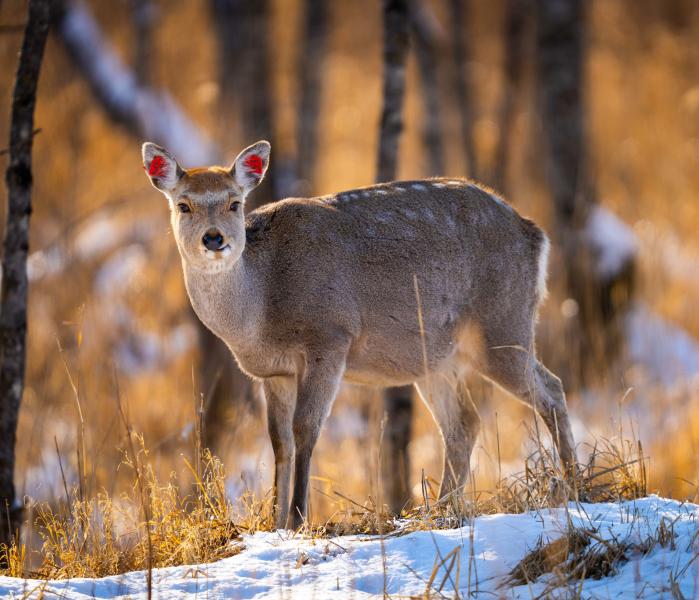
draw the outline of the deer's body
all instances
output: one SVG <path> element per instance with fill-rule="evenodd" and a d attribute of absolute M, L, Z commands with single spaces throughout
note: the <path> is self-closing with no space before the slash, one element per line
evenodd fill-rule
<path fill-rule="evenodd" d="M 460 340 L 466 327 L 494 334 L 505 321 L 508 337 L 530 336 L 538 298 L 539 260 L 545 238 L 539 229 L 500 200 L 465 180 L 428 180 L 375 186 L 321 198 L 289 199 L 262 207 L 246 218 L 246 249 L 232 269 L 209 274 L 183 264 L 187 288 L 195 311 L 205 324 L 228 344 L 243 370 L 252 377 L 295 376 L 303 371 L 307 350 L 322 336 L 347 337 L 349 344 L 344 377 L 352 382 L 388 386 L 410 384 L 424 375 L 423 338 L 430 371 L 464 365 Z M 423 322 L 424 339 L 419 324 L 414 275 L 417 279 Z M 521 315 L 515 324 L 510 313 L 512 304 Z"/>
<path fill-rule="evenodd" d="M 260 208 L 244 218 L 222 212 L 222 198 L 245 197 L 250 176 L 255 187 L 265 172 L 241 172 L 251 153 L 267 160 L 269 148 L 258 144 L 244 151 L 231 169 L 181 171 L 172 160 L 178 176 L 172 185 L 153 179 L 176 207 L 179 197 L 194 205 L 183 215 L 173 209 L 173 228 L 182 256 L 186 285 L 193 307 L 203 322 L 228 345 L 243 371 L 263 381 L 268 407 L 269 431 L 275 455 L 275 481 L 279 527 L 287 523 L 292 465 L 295 460 L 295 486 L 289 523 L 296 526 L 305 515 L 310 455 L 342 379 L 367 385 L 391 386 L 415 383 L 439 425 L 445 444 L 445 464 L 441 494 L 463 486 L 479 424 L 478 415 L 462 385 L 465 370 L 474 368 L 537 409 L 549 427 L 566 465 L 574 462 L 573 445 L 561 383 L 535 359 L 534 328 L 538 304 L 544 295 L 548 241 L 542 231 L 493 194 L 465 180 L 441 179 L 390 183 L 318 198 L 284 200 Z M 155 146 L 149 155 L 144 145 L 144 161 L 148 169 L 154 156 L 171 157 Z"/>

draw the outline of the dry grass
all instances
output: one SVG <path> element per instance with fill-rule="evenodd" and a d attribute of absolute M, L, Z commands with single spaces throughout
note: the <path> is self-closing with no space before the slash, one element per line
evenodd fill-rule
<path fill-rule="evenodd" d="M 644 539 L 621 538 L 604 539 L 593 529 L 570 527 L 568 532 L 555 540 L 546 542 L 541 538 L 536 547 L 527 554 L 513 569 L 503 584 L 508 586 L 523 585 L 533 582 L 545 575 L 550 575 L 541 597 L 548 597 L 555 589 L 575 590 L 579 582 L 585 579 L 599 579 L 615 574 L 619 566 L 623 565 L 633 556 L 645 556 L 658 546 L 673 548 L 675 537 L 672 522 L 663 521 L 655 531 Z"/>
<path fill-rule="evenodd" d="M 81 500 L 77 488 L 70 494 L 69 500 L 56 510 L 46 505 L 37 508 L 35 526 L 43 541 L 38 567 L 30 569 L 26 566 L 27 552 L 25 545 L 17 542 L 4 550 L 10 566 L 4 573 L 11 576 L 56 579 L 76 577 L 99 577 L 143 569 L 209 562 L 234 555 L 241 550 L 240 532 L 270 525 L 258 507 L 245 506 L 246 519 L 238 519 L 239 513 L 227 497 L 225 489 L 226 474 L 219 460 L 204 451 L 198 470 L 189 464 L 195 483 L 187 490 L 183 490 L 174 477 L 164 485 L 157 480 L 153 468 L 145 461 L 147 453 L 140 439 L 138 463 L 127 457 L 123 465 L 134 470 L 134 483 L 132 493 L 113 498 L 103 491 L 88 499 Z M 254 513 L 256 521 L 250 519 Z"/>
<path fill-rule="evenodd" d="M 211 562 L 237 553 L 244 547 L 239 534 L 273 530 L 271 494 L 259 498 L 248 490 L 234 505 L 226 493 L 227 475 L 220 461 L 204 449 L 193 462 L 183 458 L 192 482 L 183 485 L 174 475 L 165 483 L 159 482 L 142 437 L 129 431 L 121 467 L 130 471 L 132 476 L 130 492 L 113 498 L 104 490 L 89 498 L 81 497 L 81 487 L 77 485 L 57 508 L 44 505 L 35 508 L 33 523 L 43 542 L 40 552 L 31 559 L 38 565 L 30 568 L 27 546 L 18 539 L 8 548 L 0 548 L 9 566 L 2 574 L 43 579 L 61 579 L 75 577 L 98 577 L 160 567 Z M 415 531 L 461 527 L 478 515 L 501 512 L 516 513 L 556 506 L 577 496 L 591 502 L 637 498 L 645 494 L 644 456 L 630 453 L 633 443 L 627 442 L 619 445 L 606 441 L 593 449 L 587 462 L 581 469 L 577 488 L 552 485 L 552 481 L 562 482 L 552 454 L 542 449 L 527 457 L 524 471 L 501 481 L 492 491 L 466 491 L 461 495 L 435 500 L 434 482 L 423 478 L 423 502 L 395 518 L 371 497 L 360 503 L 335 490 L 332 495 L 343 507 L 322 525 L 307 524 L 300 533 L 314 538 L 347 535 L 395 537 Z M 450 555 L 443 560 L 458 564 L 456 557 Z M 551 555 L 552 549 L 540 550 Z"/>

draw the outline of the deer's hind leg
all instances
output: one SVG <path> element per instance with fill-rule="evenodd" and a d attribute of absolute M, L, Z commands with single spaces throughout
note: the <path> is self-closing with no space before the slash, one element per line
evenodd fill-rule
<path fill-rule="evenodd" d="M 486 349 L 485 366 L 482 373 L 499 385 L 536 410 L 546 425 L 557 449 L 566 475 L 572 475 L 577 465 L 574 441 L 568 413 L 565 394 L 560 380 L 536 359 L 533 349 L 527 350 L 523 347 L 508 345 L 493 345 Z"/>
<path fill-rule="evenodd" d="M 461 491 L 468 482 L 470 471 L 470 459 L 480 428 L 480 417 L 464 382 L 455 376 L 436 373 L 416 383 L 419 394 L 430 410 L 441 433 L 444 444 L 444 457 L 442 477 L 439 494 L 440 498 L 452 493 Z"/>

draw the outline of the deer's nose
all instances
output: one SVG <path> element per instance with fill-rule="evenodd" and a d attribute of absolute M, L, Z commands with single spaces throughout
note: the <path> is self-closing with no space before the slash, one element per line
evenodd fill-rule
<path fill-rule="evenodd" d="M 209 229 L 204 235 L 202 239 L 203 245 L 209 250 L 213 251 L 217 251 L 221 249 L 223 245 L 223 237 L 219 231 L 215 229 Z"/>

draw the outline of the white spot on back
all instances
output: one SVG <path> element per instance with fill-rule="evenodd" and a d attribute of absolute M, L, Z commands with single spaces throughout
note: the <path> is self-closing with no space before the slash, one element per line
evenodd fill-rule
<path fill-rule="evenodd" d="M 389 192 L 387 190 L 383 189 L 380 189 L 376 190 L 376 193 L 381 195 L 385 195 Z"/>
<path fill-rule="evenodd" d="M 421 191 L 426 191 L 427 189 L 428 188 L 424 185 L 419 183 L 416 183 L 411 186 L 414 190 Z"/>
<path fill-rule="evenodd" d="M 405 188 L 404 188 L 400 186 L 394 186 L 393 189 L 398 192 L 401 193 L 405 191 Z"/>
<path fill-rule="evenodd" d="M 370 193 L 367 191 L 362 191 L 361 193 L 362 197 L 367 198 L 371 197 L 370 196 Z"/>
<path fill-rule="evenodd" d="M 440 183 L 436 182 L 432 184 L 433 187 L 438 188 L 443 188 L 447 186 L 443 183 Z"/>
<path fill-rule="evenodd" d="M 538 259 L 537 286 L 539 301 L 541 301 L 546 298 L 547 294 L 548 259 L 549 257 L 550 243 L 548 238 L 545 234 Z"/>

